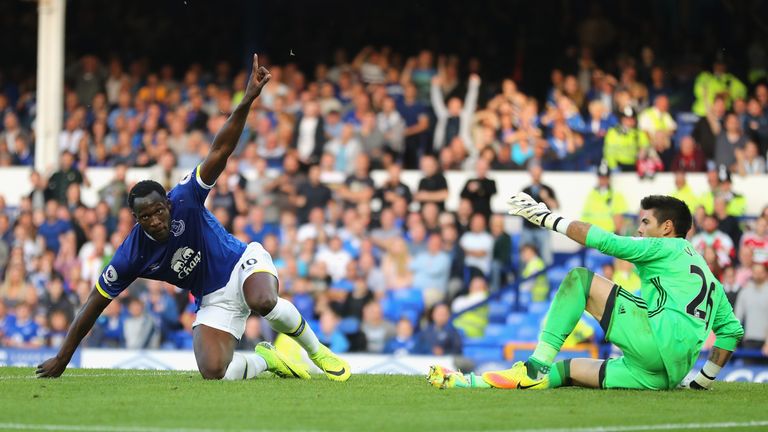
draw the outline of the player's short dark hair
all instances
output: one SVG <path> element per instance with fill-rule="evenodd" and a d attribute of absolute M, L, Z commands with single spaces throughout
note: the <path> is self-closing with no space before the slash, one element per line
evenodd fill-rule
<path fill-rule="evenodd" d="M 641 199 L 641 208 L 645 210 L 652 210 L 658 222 L 661 223 L 668 220 L 672 221 L 675 231 L 676 237 L 684 238 L 692 225 L 692 216 L 687 204 L 680 200 L 671 196 L 659 195 L 651 195 Z"/>
<path fill-rule="evenodd" d="M 153 180 L 142 180 L 133 187 L 129 193 L 128 198 L 128 206 L 132 211 L 134 208 L 134 203 L 136 198 L 142 198 L 147 196 L 154 192 L 159 193 L 161 197 L 166 197 L 166 192 L 162 185 Z"/>

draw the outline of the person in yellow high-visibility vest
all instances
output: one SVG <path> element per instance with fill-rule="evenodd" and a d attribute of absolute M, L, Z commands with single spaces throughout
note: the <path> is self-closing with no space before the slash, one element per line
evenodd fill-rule
<path fill-rule="evenodd" d="M 716 197 L 721 196 L 726 200 L 727 204 L 726 211 L 728 215 L 738 217 L 743 216 L 746 212 L 746 198 L 742 195 L 732 190 L 731 175 L 727 168 L 723 164 L 716 170 L 707 172 L 708 180 L 711 189 L 703 194 L 699 199 L 699 205 L 703 206 L 706 214 L 713 214 L 714 210 L 714 201 Z"/>
<path fill-rule="evenodd" d="M 637 128 L 637 122 L 635 118 L 635 113 L 632 108 L 628 107 L 621 112 L 621 117 L 620 124 L 608 130 L 604 140 L 604 157 L 609 168 L 612 170 L 618 169 L 622 171 L 632 172 L 636 170 L 636 166 L 639 154 L 649 147 L 649 140 L 647 134 Z"/>
<path fill-rule="evenodd" d="M 692 214 L 694 213 L 699 204 L 699 200 L 688 183 L 687 183 L 685 171 L 679 170 L 675 172 L 675 186 L 676 190 L 669 195 L 676 198 L 686 203 Z"/>
<path fill-rule="evenodd" d="M 733 100 L 738 99 L 745 99 L 747 95 L 747 88 L 742 81 L 732 74 L 727 72 L 727 67 L 723 58 L 719 57 L 714 62 L 712 72 L 706 71 L 701 72 L 697 77 L 694 84 L 694 94 L 696 98 L 691 110 L 700 117 L 706 116 L 708 110 L 717 95 L 721 94 L 726 95 L 725 101 L 728 109 L 730 108 Z"/>
<path fill-rule="evenodd" d="M 624 224 L 624 220 L 623 215 L 628 209 L 625 198 L 622 193 L 613 189 L 610 183 L 610 170 L 604 161 L 598 168 L 598 184 L 596 188 L 591 190 L 584 201 L 584 206 L 582 212 L 582 220 L 591 224 L 599 227 L 608 232 L 621 232 Z"/>
<path fill-rule="evenodd" d="M 642 111 L 638 118 L 638 128 L 648 134 L 650 141 L 657 153 L 662 154 L 671 148 L 672 138 L 677 128 L 677 124 L 669 112 L 669 98 L 664 94 L 660 94 L 655 97 L 652 106 Z"/>

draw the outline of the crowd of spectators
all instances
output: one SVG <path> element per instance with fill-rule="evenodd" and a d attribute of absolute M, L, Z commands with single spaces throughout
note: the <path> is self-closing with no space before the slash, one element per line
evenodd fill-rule
<path fill-rule="evenodd" d="M 595 170 L 602 179 L 590 200 L 601 200 L 609 188 L 611 171 L 636 171 L 642 178 L 660 171 L 678 171 L 677 193 L 685 193 L 685 172 L 708 171 L 713 190 L 689 201 L 700 230 L 692 239 L 731 291 L 754 281 L 750 292 L 765 292 L 764 276 L 752 268 L 768 261 L 768 211 L 743 235 L 744 198 L 730 189 L 730 176 L 764 174 L 768 139 L 768 85 L 760 81 L 747 85 L 728 72 L 720 57 L 695 80 L 693 112 L 700 118 L 682 135 L 669 101 L 682 91 L 667 81 L 664 67 L 646 47 L 638 58 L 621 57 L 613 70 L 602 69 L 584 48 L 575 70 L 552 70 L 551 89 L 544 101 L 525 94 L 512 79 L 488 84 L 478 73 L 479 65 L 425 50 L 405 60 L 387 49 L 366 48 L 348 62 L 341 55 L 333 65 L 318 64 L 309 75 L 293 64 L 268 66 L 273 77 L 251 112 L 238 147 L 210 195 L 207 205 L 227 230 L 244 242 L 259 241 L 272 256 L 280 274 L 281 289 L 316 326 L 320 339 L 337 351 L 461 353 L 461 334 L 450 321 L 450 313 L 480 302 L 514 276 L 531 276 L 552 262 L 551 249 L 539 230 L 524 226 L 520 268 L 511 266 L 511 242 L 502 217 L 491 213 L 490 200 L 497 190 L 488 170 L 531 170 L 530 193 L 556 209 L 555 190 L 539 183 L 542 170 Z M 180 74 L 168 65 L 155 69 L 140 61 L 129 63 L 86 56 L 67 69 L 63 130 L 59 135 L 60 164 L 54 173 L 31 173 L 32 192 L 13 209 L 0 200 L 0 340 L 5 347 L 58 346 L 74 314 L 135 220 L 126 205 L 126 168 L 151 167 L 151 177 L 170 189 L 175 183 L 174 168 L 189 172 L 204 159 L 214 136 L 243 95 L 247 74 L 222 61 L 209 71 L 195 63 Z M 188 294 L 164 283 L 141 279 L 107 309 L 84 344 L 88 346 L 190 348 L 194 306 Z M 20 89 L 13 98 L 0 93 L 0 166 L 34 165 L 34 92 Z M 98 205 L 87 208 L 79 198 L 91 167 L 114 167 L 114 179 L 100 191 Z M 457 212 L 448 212 L 443 205 L 450 194 L 443 171 L 464 170 L 474 173 L 461 191 Z M 610 193 L 603 217 L 610 231 L 623 232 L 618 194 Z M 251 318 L 240 346 L 246 348 L 273 335 L 257 317 Z M 423 176 L 416 191 L 400 182 L 401 169 L 420 169 Z M 535 280 L 527 286 L 535 300 L 547 299 L 547 283 Z M 371 177 L 372 169 L 386 169 L 389 179 L 377 186 Z M 477 335 L 478 322 L 470 322 L 460 329 L 466 335 Z"/>

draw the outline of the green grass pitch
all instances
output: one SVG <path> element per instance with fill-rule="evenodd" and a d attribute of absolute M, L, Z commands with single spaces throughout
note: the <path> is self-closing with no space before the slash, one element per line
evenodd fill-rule
<path fill-rule="evenodd" d="M 570 388 L 539 392 L 488 390 L 438 390 L 429 386 L 422 377 L 389 375 L 355 375 L 346 383 L 336 383 L 319 376 L 309 381 L 285 380 L 269 377 L 237 382 L 205 381 L 195 372 L 69 369 L 62 378 L 54 380 L 36 380 L 30 368 L 0 368 L 0 430 L 33 430 L 157 432 L 173 431 L 188 432 L 245 430 L 270 431 L 432 431 L 575 430 L 588 431 L 680 430 L 768 430 L 768 385 L 718 382 L 714 391 L 698 392 L 681 390 L 662 392 L 625 391 L 601 391 Z"/>

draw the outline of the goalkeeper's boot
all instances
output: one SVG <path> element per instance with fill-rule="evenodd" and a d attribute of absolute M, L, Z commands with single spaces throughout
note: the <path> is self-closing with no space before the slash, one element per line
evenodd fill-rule
<path fill-rule="evenodd" d="M 255 349 L 256 354 L 262 357 L 267 364 L 267 370 L 282 378 L 289 378 L 310 379 L 311 377 L 306 366 L 301 363 L 292 361 L 278 351 L 273 345 L 268 342 L 260 342 Z"/>
<path fill-rule="evenodd" d="M 459 388 L 490 388 L 490 386 L 480 377 L 472 373 L 465 375 L 458 371 L 454 371 L 445 367 L 437 365 L 431 366 L 427 376 L 427 380 L 429 384 L 440 389 Z"/>
<path fill-rule="evenodd" d="M 523 361 L 516 362 L 510 369 L 499 371 L 493 371 L 487 372 L 482 375 L 483 380 L 494 387 L 504 389 L 544 389 L 548 388 L 549 380 L 547 376 L 537 379 L 530 378 L 527 373 L 527 369 Z"/>
<path fill-rule="evenodd" d="M 319 350 L 314 354 L 309 356 L 316 366 L 321 369 L 330 380 L 343 382 L 348 380 L 351 375 L 351 369 L 349 363 L 340 358 L 324 345 L 320 344 Z"/>

